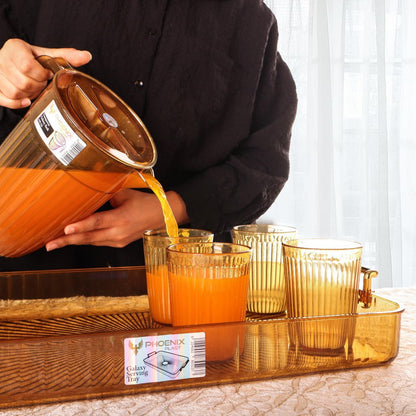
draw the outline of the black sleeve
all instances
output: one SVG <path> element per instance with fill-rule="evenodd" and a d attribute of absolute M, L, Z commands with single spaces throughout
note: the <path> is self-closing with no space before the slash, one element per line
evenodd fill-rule
<path fill-rule="evenodd" d="M 289 169 L 289 150 L 292 125 L 294 121 L 297 107 L 297 97 L 295 84 L 289 69 L 277 51 L 277 24 L 274 24 L 269 33 L 256 95 L 256 101 L 252 117 L 251 132 L 229 156 L 225 162 L 209 168 L 186 182 L 174 188 L 184 199 L 193 226 L 208 229 L 219 233 L 230 229 L 233 225 L 251 223 L 264 213 L 274 201 L 288 179 Z"/>
<path fill-rule="evenodd" d="M 0 0 L 0 41 L 1 47 L 7 39 L 17 36 L 16 29 L 12 23 L 11 12 L 11 7 L 9 2 L 5 0 Z"/>
<path fill-rule="evenodd" d="M 27 40 L 27 36 L 21 31 L 16 19 L 15 14 L 11 7 L 10 2 L 5 0 L 0 0 L 0 48 L 9 38 L 19 38 Z M 0 106 L 0 145 L 3 141 L 25 113 L 26 113 L 27 109 L 17 110 L 13 110 Z M 26 6 L 25 16 L 28 17 L 30 10 L 30 5 L 34 2 L 30 2 Z"/>

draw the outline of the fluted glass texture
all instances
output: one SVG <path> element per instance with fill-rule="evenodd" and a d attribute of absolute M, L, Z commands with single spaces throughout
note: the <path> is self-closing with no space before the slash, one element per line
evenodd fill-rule
<path fill-rule="evenodd" d="M 362 247 L 359 243 L 338 240 L 320 239 L 304 239 L 302 240 L 292 240 L 283 244 L 283 252 L 286 286 L 287 312 L 288 318 L 311 317 L 352 314 L 356 312 L 358 302 Z M 354 320 L 347 319 L 336 321 L 317 320 L 303 320 L 292 324 L 291 339 L 298 337 L 298 343 L 307 349 L 333 351 L 344 348 L 347 339 L 352 343 L 354 328 Z"/>
<path fill-rule="evenodd" d="M 245 320 L 247 300 L 248 279 L 251 251 L 250 247 L 229 243 L 184 243 L 167 247 L 167 263 L 170 289 L 172 322 L 173 326 L 208 324 L 215 323 L 240 322 Z M 229 359 L 237 353 L 241 353 L 239 340 L 244 339 L 245 329 L 235 326 L 226 333 L 219 328 L 208 326 L 204 330 L 206 338 L 206 361 L 220 361 Z"/>
<path fill-rule="evenodd" d="M 233 238 L 233 242 L 240 244 L 247 245 L 252 248 L 252 259 L 250 269 L 250 273 L 247 311 L 259 313 L 283 313 L 286 309 L 285 286 L 282 251 L 282 242 L 296 238 L 296 229 L 291 227 L 274 225 L 256 224 L 242 225 L 234 227 L 232 231 Z"/>
<path fill-rule="evenodd" d="M 250 248 L 244 246 L 228 243 L 185 243 L 167 247 L 167 263 L 171 294 L 172 321 L 173 325 L 189 325 L 211 323 L 243 321 L 245 316 L 250 256 Z"/>
<path fill-rule="evenodd" d="M 178 243 L 193 242 L 213 242 L 214 234 L 209 231 L 196 229 L 180 228 L 178 231 L 178 237 L 172 237 L 168 236 L 166 229 L 154 230 L 145 231 L 143 238 L 147 286 L 150 310 L 153 319 L 159 323 L 170 324 L 171 320 L 169 285 L 166 262 L 166 248 L 170 245 Z"/>

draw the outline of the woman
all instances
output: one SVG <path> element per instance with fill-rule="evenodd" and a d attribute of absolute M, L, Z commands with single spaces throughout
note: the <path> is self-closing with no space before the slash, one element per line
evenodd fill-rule
<path fill-rule="evenodd" d="M 5 138 L 46 84 L 51 74 L 34 59 L 41 54 L 63 57 L 73 66 L 101 81 L 128 103 L 144 122 L 154 138 L 158 154 L 155 176 L 164 187 L 178 223 L 215 232 L 218 239 L 224 240 L 233 224 L 254 222 L 274 201 L 287 179 L 289 170 L 289 141 L 297 104 L 295 86 L 289 70 L 277 50 L 278 31 L 275 17 L 260 0 L 206 0 L 102 1 L 98 9 L 94 1 L 65 2 L 25 0 L 0 0 L 0 94 L 0 141 Z M 164 227 L 162 212 L 155 195 L 137 190 L 122 190 L 113 197 L 108 207 L 75 224 L 68 224 L 63 236 L 46 244 L 47 248 L 17 259 L 0 259 L 0 270 L 134 265 L 143 264 L 141 238 L 144 230 Z"/>

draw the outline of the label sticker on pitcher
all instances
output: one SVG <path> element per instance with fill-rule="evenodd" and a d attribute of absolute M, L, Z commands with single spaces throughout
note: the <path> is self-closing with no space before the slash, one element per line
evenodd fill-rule
<path fill-rule="evenodd" d="M 86 147 L 86 143 L 73 131 L 60 112 L 54 100 L 53 100 L 35 120 L 35 126 L 40 136 L 45 144 L 58 159 L 63 164 L 66 166 Z"/>
<path fill-rule="evenodd" d="M 124 340 L 124 346 L 125 384 L 129 385 L 167 381 L 171 380 L 193 378 L 205 376 L 205 333 L 174 334 L 134 338 L 128 338 Z"/>

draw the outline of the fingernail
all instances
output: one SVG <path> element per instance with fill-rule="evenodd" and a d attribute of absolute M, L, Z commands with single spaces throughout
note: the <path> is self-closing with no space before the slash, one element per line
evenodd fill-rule
<path fill-rule="evenodd" d="M 86 50 L 82 51 L 85 53 L 88 53 L 90 61 L 92 59 L 92 55 L 91 52 L 90 52 Z"/>
<path fill-rule="evenodd" d="M 31 104 L 31 100 L 27 98 L 26 98 L 21 101 L 21 105 L 22 107 L 26 107 L 30 105 Z"/>
<path fill-rule="evenodd" d="M 74 233 L 75 231 L 74 227 L 70 226 L 67 226 L 64 230 L 64 232 L 66 235 Z"/>
<path fill-rule="evenodd" d="M 53 243 L 49 243 L 51 244 L 47 244 L 45 247 L 47 252 L 54 250 L 58 248 L 57 244 Z"/>

